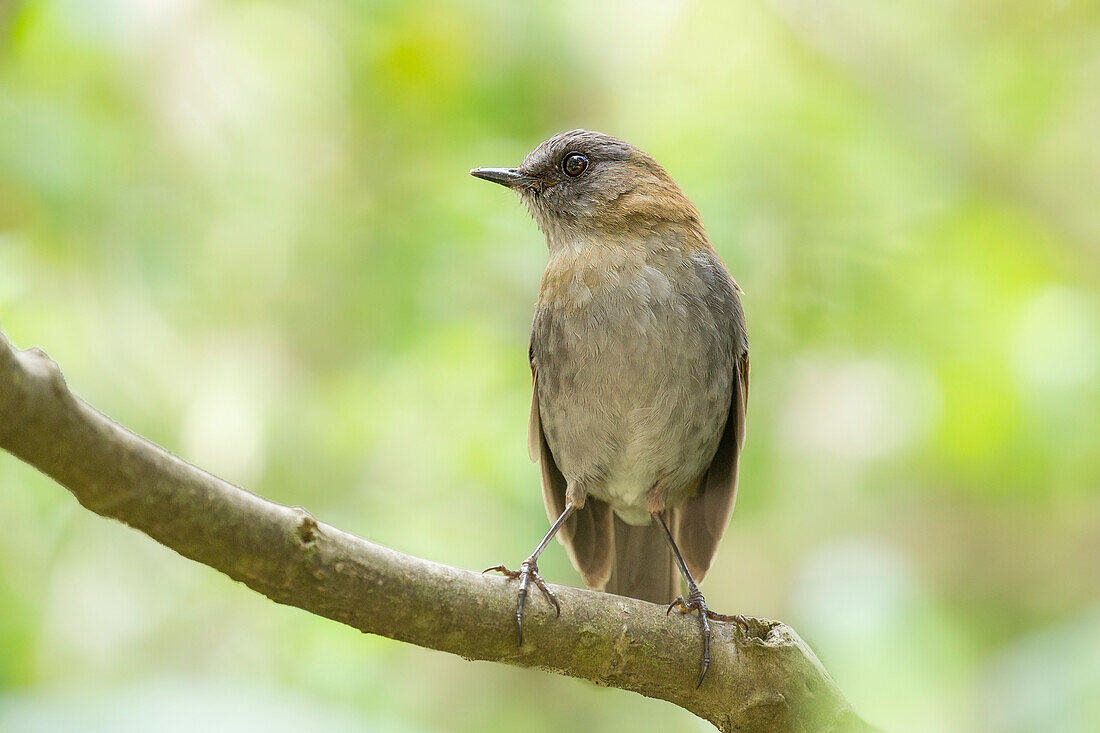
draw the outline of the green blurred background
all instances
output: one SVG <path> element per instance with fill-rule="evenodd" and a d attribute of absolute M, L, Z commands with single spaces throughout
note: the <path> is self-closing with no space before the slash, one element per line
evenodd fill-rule
<path fill-rule="evenodd" d="M 475 165 L 511 165 L 548 135 L 581 125 L 630 139 L 662 162 L 700 208 L 713 242 L 746 292 L 754 371 L 738 510 L 705 588 L 714 609 L 786 619 L 802 633 L 864 717 L 892 731 L 1097 731 L 1100 720 L 1100 6 L 1074 0 L 946 1 L 549 3 L 146 0 L 0 2 L 0 327 L 20 347 L 40 345 L 59 361 L 76 392 L 109 415 L 207 470 L 357 534 L 419 556 L 471 568 L 521 560 L 547 527 L 535 468 L 526 458 L 528 324 L 546 250 L 540 234 L 511 194 L 465 175 Z M 77 505 L 68 493 L 4 453 L 0 462 L 0 731 L 260 731 L 707 730 L 706 724 L 663 702 L 543 674 L 472 662 L 368 636 L 267 600 Z M 548 578 L 576 585 L 580 580 L 556 544 L 541 563 Z"/>

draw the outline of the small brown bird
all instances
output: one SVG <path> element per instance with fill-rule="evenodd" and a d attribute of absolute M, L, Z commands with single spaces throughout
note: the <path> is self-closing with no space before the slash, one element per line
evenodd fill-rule
<path fill-rule="evenodd" d="M 517 571 L 493 567 L 520 582 L 516 618 L 521 645 L 523 610 L 531 581 L 561 613 L 559 603 L 539 574 L 536 560 L 556 533 L 589 588 L 667 604 L 678 589 L 677 568 L 687 585 L 687 596 L 678 595 L 668 608 L 698 612 L 704 644 L 700 685 L 710 664 L 710 620 L 745 622 L 741 616 L 725 616 L 709 611 L 697 584 L 707 573 L 734 507 L 739 457 L 744 440 L 749 368 L 745 323 L 737 286 L 706 237 L 699 213 L 655 159 L 620 139 L 580 129 L 556 135 L 535 148 L 518 168 L 476 168 L 470 174 L 515 190 L 548 240 L 549 256 L 533 320 L 529 356 L 534 384 L 529 430 L 529 454 L 541 463 L 543 496 L 553 526 Z"/>

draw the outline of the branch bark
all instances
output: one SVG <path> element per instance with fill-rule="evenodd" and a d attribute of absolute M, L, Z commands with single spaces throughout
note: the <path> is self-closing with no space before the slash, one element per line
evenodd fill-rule
<path fill-rule="evenodd" d="M 423 560 L 366 541 L 318 521 L 302 508 L 281 506 L 227 483 L 183 461 L 107 418 L 71 393 L 57 365 L 40 349 L 17 351 L 0 332 L 0 447 L 64 485 L 87 510 L 128 524 L 185 557 L 218 570 L 278 603 L 291 605 L 360 630 L 477 660 L 489 660 L 567 675 L 669 701 L 709 721 L 723 731 L 871 731 L 855 713 L 808 646 L 788 626 L 776 621 L 750 619 L 750 633 L 744 637 L 734 624 L 716 624 L 713 663 L 702 689 L 694 689 L 701 645 L 695 618 L 666 617 L 662 607 L 633 599 L 556 585 L 563 611 L 557 619 L 544 603 L 529 603 L 523 647 L 517 647 L 513 618 L 516 588 L 509 581 Z"/>

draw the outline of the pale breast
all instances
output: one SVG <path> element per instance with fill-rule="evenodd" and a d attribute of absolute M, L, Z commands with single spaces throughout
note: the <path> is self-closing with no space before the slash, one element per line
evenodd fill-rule
<path fill-rule="evenodd" d="M 641 524 L 650 521 L 645 496 L 654 487 L 674 496 L 701 474 L 714 453 L 730 407 L 734 351 L 742 336 L 735 332 L 736 295 L 722 265 L 711 252 L 695 252 L 685 258 L 677 249 L 657 252 L 560 253 L 550 260 L 533 323 L 531 357 L 537 374 L 541 421 L 548 444 L 566 481 L 611 504 L 624 521 Z"/>

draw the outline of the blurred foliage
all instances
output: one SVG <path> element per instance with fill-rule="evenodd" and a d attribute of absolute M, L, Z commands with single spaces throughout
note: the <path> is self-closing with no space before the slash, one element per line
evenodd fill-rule
<path fill-rule="evenodd" d="M 1078 0 L 669 2 L 561 3 L 143 0 L 0 2 L 0 326 L 20 346 L 40 345 L 61 363 L 75 391 L 122 423 L 215 473 L 358 534 L 421 556 L 472 568 L 522 559 L 546 527 L 535 467 L 526 462 L 527 326 L 546 250 L 535 227 L 508 193 L 465 176 L 474 165 L 513 164 L 545 136 L 580 125 L 626 137 L 661 160 L 701 209 L 712 239 L 745 290 L 755 368 L 739 508 L 706 588 L 713 608 L 788 619 L 803 633 L 865 718 L 896 731 L 1083 731 L 1100 729 L 1100 205 L 1100 6 Z M 180 729 L 406 731 L 705 729 L 705 724 L 664 703 L 540 674 L 471 663 L 371 637 L 272 603 L 80 509 L 68 494 L 7 455 L 0 455 L 0 731 Z M 550 550 L 542 568 L 555 581 L 580 582 L 560 550 Z"/>

